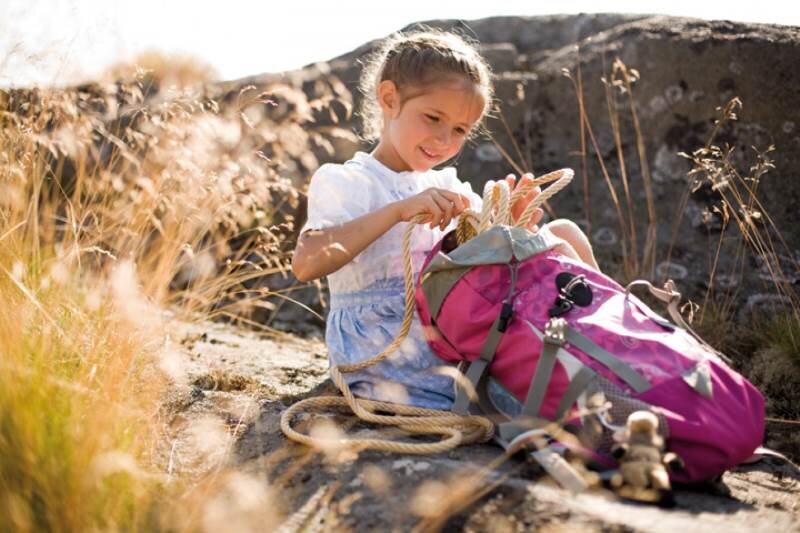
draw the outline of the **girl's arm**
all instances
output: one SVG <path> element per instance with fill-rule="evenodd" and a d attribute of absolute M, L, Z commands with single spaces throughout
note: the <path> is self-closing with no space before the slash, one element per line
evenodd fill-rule
<path fill-rule="evenodd" d="M 323 229 L 315 229 L 307 231 L 300 235 L 292 258 L 292 271 L 299 281 L 304 282 L 316 279 L 336 271 L 349 262 L 368 246 L 388 231 L 398 222 L 409 221 L 420 213 L 427 213 L 431 228 L 438 224 L 442 230 L 449 225 L 451 219 L 469 206 L 469 198 L 448 190 L 432 187 L 414 196 L 390 204 L 340 225 Z"/>
<path fill-rule="evenodd" d="M 299 236 L 292 260 L 292 270 L 296 278 L 302 282 L 310 281 L 336 271 L 349 262 L 368 246 L 400 221 L 400 212 L 396 201 L 341 225 L 328 228 L 308 230 Z"/>

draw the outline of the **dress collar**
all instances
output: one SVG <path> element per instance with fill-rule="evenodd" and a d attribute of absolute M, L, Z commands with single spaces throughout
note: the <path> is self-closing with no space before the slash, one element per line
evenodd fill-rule
<path fill-rule="evenodd" d="M 359 162 L 368 167 L 380 175 L 389 178 L 404 178 L 411 175 L 419 174 L 419 171 L 395 171 L 388 167 L 373 156 L 373 153 L 369 153 L 362 151 L 357 151 L 353 157 L 354 160 Z"/>

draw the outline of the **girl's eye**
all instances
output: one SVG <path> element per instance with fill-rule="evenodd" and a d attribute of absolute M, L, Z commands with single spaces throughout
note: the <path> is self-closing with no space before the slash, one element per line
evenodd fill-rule
<path fill-rule="evenodd" d="M 436 116 L 428 114 L 424 115 L 430 120 L 434 122 L 438 122 L 439 118 Z M 457 128 L 456 131 L 459 135 L 466 135 L 467 131 L 462 128 Z"/>

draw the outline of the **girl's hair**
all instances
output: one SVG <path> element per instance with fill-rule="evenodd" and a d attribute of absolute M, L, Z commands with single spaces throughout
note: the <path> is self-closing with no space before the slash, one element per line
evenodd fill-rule
<path fill-rule="evenodd" d="M 423 30 L 409 33 L 397 32 L 384 39 L 375 51 L 366 58 L 359 84 L 362 99 L 359 111 L 363 130 L 361 138 L 370 143 L 379 138 L 383 127 L 383 116 L 377 97 L 377 88 L 380 82 L 391 79 L 397 87 L 402 106 L 409 100 L 426 92 L 436 85 L 459 80 L 472 81 L 483 98 L 484 107 L 479 118 L 466 139 L 470 140 L 484 131 L 483 121 L 494 107 L 493 73 L 490 66 L 478 51 L 479 43 L 459 34 L 423 26 Z"/>

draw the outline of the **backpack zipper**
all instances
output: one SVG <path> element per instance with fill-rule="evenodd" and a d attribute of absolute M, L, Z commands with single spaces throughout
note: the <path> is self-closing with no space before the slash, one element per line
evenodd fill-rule
<path fill-rule="evenodd" d="M 511 272 L 511 282 L 508 296 L 503 302 L 500 314 L 500 318 L 497 329 L 501 332 L 505 332 L 513 316 L 513 297 L 516 286 L 518 262 L 513 256 L 512 259 L 508 264 Z"/>

